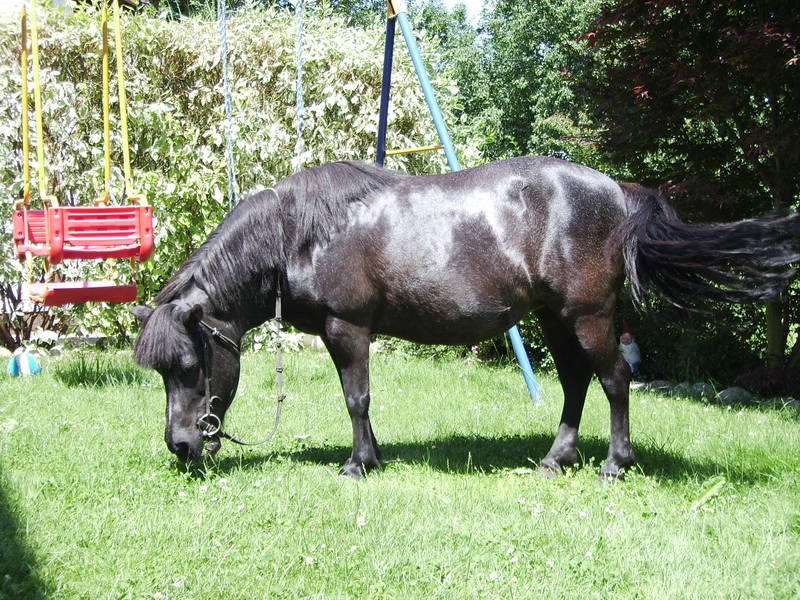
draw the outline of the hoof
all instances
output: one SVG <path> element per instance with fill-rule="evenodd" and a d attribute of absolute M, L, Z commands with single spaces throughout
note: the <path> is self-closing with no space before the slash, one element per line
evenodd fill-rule
<path fill-rule="evenodd" d="M 625 480 L 625 474 L 624 470 L 628 467 L 632 466 L 635 462 L 635 458 L 632 451 L 625 453 L 616 453 L 606 459 L 600 470 L 599 477 L 602 481 L 607 483 Z"/>
<path fill-rule="evenodd" d="M 545 477 L 552 479 L 557 477 L 563 474 L 563 470 L 559 462 L 552 458 L 545 457 L 538 465 L 538 472 Z"/>
<path fill-rule="evenodd" d="M 349 458 L 342 466 L 340 470 L 340 475 L 359 479 L 364 478 L 369 471 L 379 468 L 380 463 L 372 465 L 367 465 L 363 463 L 356 462 Z"/>
<path fill-rule="evenodd" d="M 537 472 L 539 475 L 547 479 L 556 479 L 562 475 L 562 471 L 560 470 L 557 471 L 545 466 L 539 465 Z"/>
<path fill-rule="evenodd" d="M 624 468 L 631 465 L 631 463 L 624 465 L 618 465 L 618 464 L 607 460 L 602 467 L 599 474 L 599 479 L 605 483 L 611 483 L 620 481 L 624 481 L 625 477 Z"/>

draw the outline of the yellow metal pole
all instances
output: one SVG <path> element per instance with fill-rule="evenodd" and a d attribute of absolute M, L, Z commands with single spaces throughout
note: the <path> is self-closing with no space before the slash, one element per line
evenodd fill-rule
<path fill-rule="evenodd" d="M 385 153 L 386 156 L 391 156 L 407 154 L 424 152 L 440 150 L 444 149 L 444 146 L 440 144 L 435 144 L 433 145 L 423 146 L 419 147 L 407 148 L 392 150 L 387 150 Z"/>
<path fill-rule="evenodd" d="M 104 195 L 98 200 L 98 204 L 109 205 L 111 198 L 111 159 L 110 136 L 110 85 L 109 62 L 108 29 L 108 17 L 107 2 L 103 0 L 102 5 L 101 18 L 102 40 L 102 97 L 103 119 L 104 161 Z M 112 259 L 106 259 L 106 269 L 109 279 L 114 280 L 114 265 Z"/>

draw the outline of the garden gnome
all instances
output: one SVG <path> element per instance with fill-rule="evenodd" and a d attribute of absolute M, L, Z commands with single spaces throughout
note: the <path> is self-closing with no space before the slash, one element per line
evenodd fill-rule
<path fill-rule="evenodd" d="M 623 320 L 623 333 L 620 338 L 619 349 L 625 360 L 630 366 L 631 372 L 634 376 L 638 374 L 641 361 L 641 356 L 639 348 L 631 332 L 627 322 Z"/>

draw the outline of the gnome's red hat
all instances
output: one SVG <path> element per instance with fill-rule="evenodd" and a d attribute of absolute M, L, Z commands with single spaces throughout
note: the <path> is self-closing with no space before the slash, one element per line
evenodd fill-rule
<path fill-rule="evenodd" d="M 632 332 L 629 325 L 627 321 L 623 320 L 623 333 L 632 334 Z"/>

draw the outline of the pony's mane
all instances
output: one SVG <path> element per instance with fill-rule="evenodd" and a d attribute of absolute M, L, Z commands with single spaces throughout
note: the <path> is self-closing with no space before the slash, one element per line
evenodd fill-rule
<path fill-rule="evenodd" d="M 209 237 L 174 274 L 156 297 L 156 303 L 160 305 L 173 301 L 184 291 L 194 286 L 205 292 L 216 309 L 226 311 L 239 304 L 246 287 L 256 285 L 263 287 L 267 278 L 284 263 L 281 219 L 277 197 L 268 189 L 240 202 Z"/>
<path fill-rule="evenodd" d="M 284 179 L 276 185 L 284 212 L 287 235 L 296 250 L 300 251 L 316 243 L 324 243 L 346 223 L 348 207 L 353 202 L 368 202 L 374 197 L 373 193 L 387 187 L 405 175 L 398 172 L 355 161 L 340 161 L 301 171 Z"/>
<path fill-rule="evenodd" d="M 171 371 L 176 365 L 188 370 L 192 365 L 190 361 L 195 357 L 192 340 L 185 328 L 178 326 L 179 321 L 174 314 L 176 306 L 172 304 L 166 304 L 155 309 L 144 324 L 141 332 L 135 344 L 134 353 L 137 364 L 155 369 L 162 373 Z"/>
<path fill-rule="evenodd" d="M 251 298 L 254 292 L 265 294 L 271 289 L 275 274 L 284 265 L 287 250 L 302 252 L 315 245 L 326 243 L 347 221 L 348 206 L 355 202 L 368 202 L 376 191 L 383 189 L 404 176 L 400 173 L 359 162 L 343 161 L 308 169 L 285 178 L 272 189 L 265 190 L 240 202 L 209 237 L 179 269 L 156 296 L 156 303 L 160 305 L 173 301 L 184 291 L 194 286 L 204 291 L 217 310 L 227 312 L 241 306 L 246 293 Z"/>

